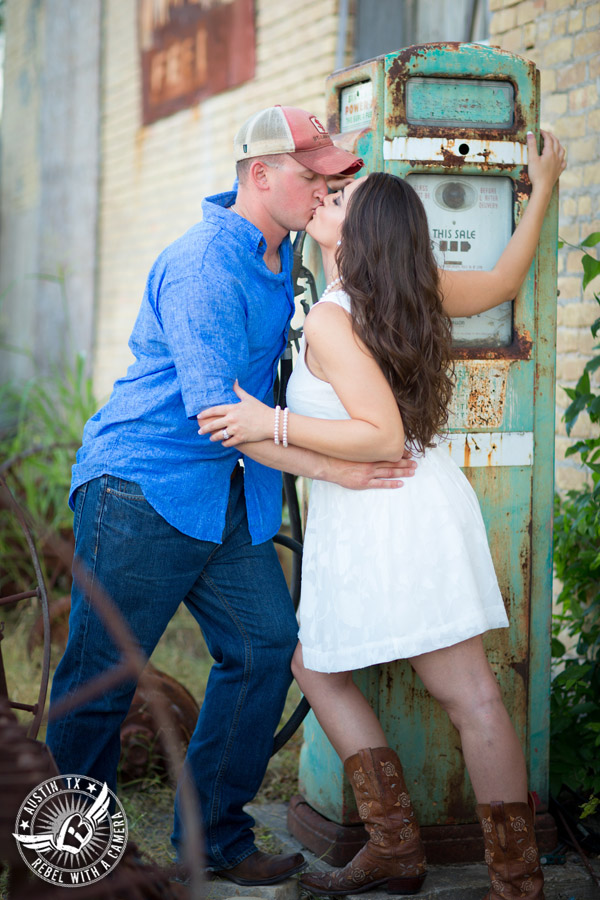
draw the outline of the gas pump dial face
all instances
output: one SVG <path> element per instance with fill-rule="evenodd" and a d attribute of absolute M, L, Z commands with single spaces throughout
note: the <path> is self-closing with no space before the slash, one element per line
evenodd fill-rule
<path fill-rule="evenodd" d="M 511 179 L 504 177 L 435 175 L 414 173 L 407 176 L 407 180 L 417 192 L 424 205 L 428 218 L 434 254 L 440 268 L 467 270 L 490 270 L 495 265 L 512 234 L 513 189 Z M 468 318 L 456 318 L 452 320 L 454 345 L 467 347 L 486 346 L 508 346 L 512 340 L 512 303 L 508 302 L 490 311 Z"/>
<path fill-rule="evenodd" d="M 453 211 L 464 211 L 473 207 L 479 199 L 477 191 L 469 184 L 465 181 L 447 179 L 447 180 L 436 187 L 433 193 L 433 197 L 434 201 L 441 209 Z"/>

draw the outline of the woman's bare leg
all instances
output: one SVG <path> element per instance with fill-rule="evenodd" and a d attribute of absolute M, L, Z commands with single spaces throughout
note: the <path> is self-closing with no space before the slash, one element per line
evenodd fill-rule
<path fill-rule="evenodd" d="M 460 734 L 464 758 L 478 803 L 487 804 L 493 801 L 516 802 L 527 802 L 527 779 L 524 755 L 517 735 L 503 703 L 498 683 L 485 654 L 481 637 L 477 636 L 461 643 L 413 658 L 409 661 L 429 692 L 443 707 Z"/>
<path fill-rule="evenodd" d="M 322 673 L 304 668 L 301 643 L 298 643 L 292 662 L 292 672 L 302 691 L 308 700 L 322 728 L 342 761 L 344 761 L 362 749 L 388 747 L 387 741 L 378 719 L 363 694 L 353 681 L 351 672 L 331 673 Z"/>

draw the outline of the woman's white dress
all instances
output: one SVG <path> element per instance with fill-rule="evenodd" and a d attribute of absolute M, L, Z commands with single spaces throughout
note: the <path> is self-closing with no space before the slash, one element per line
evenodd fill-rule
<path fill-rule="evenodd" d="M 484 523 L 475 492 L 442 443 L 419 457 L 416 476 L 405 480 L 403 488 L 353 491 L 328 482 L 312 481 L 304 546 L 299 634 L 306 668 L 324 672 L 344 671 L 425 653 L 454 644 L 494 628 L 509 625 L 490 554 Z M 306 366 L 304 341 L 287 389 L 287 403 L 292 412 L 323 419 L 350 418 L 331 385 L 315 377 Z M 335 291 L 319 302 L 335 302 L 349 312 L 351 299 L 342 291 Z"/>

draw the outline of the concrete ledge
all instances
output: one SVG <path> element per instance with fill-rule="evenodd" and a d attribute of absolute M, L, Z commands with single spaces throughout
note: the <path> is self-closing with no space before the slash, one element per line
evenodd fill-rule
<path fill-rule="evenodd" d="M 239 886 L 227 880 L 215 880 L 207 883 L 204 895 L 204 900 L 228 900 L 235 897 L 242 897 L 246 900 L 299 900 L 299 886 L 297 880 L 291 878 L 279 884 L 271 886 L 247 887 Z"/>
<path fill-rule="evenodd" d="M 430 867 L 423 889 L 417 896 L 421 900 L 483 900 L 489 886 L 486 866 L 482 864 L 459 864 Z M 600 892 L 576 855 L 569 854 L 570 858 L 564 866 L 544 866 L 545 900 L 599 900 Z M 250 805 L 247 809 L 261 827 L 267 828 L 282 847 L 282 852 L 303 852 L 308 862 L 308 869 L 325 871 L 331 868 L 307 850 L 288 832 L 286 827 L 287 809 L 285 804 Z M 267 888 L 236 889 L 247 893 L 235 893 L 236 885 L 212 882 L 209 886 L 208 900 L 217 900 L 237 896 L 269 898 L 276 900 L 303 900 L 311 895 L 301 889 L 297 878 L 292 878 L 282 884 Z M 357 900 L 389 900 L 390 895 L 383 891 L 371 891 L 366 894 L 356 895 Z M 217 884 L 229 889 L 229 893 L 212 894 L 212 886 Z M 592 865 L 600 878 L 600 860 L 593 860 Z"/>

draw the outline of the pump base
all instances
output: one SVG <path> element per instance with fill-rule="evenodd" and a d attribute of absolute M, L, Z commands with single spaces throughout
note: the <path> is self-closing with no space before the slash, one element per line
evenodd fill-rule
<path fill-rule="evenodd" d="M 338 867 L 346 865 L 367 841 L 368 836 L 362 824 L 341 825 L 329 820 L 309 806 L 302 796 L 296 795 L 290 799 L 287 817 L 287 829 L 300 843 L 329 865 Z M 421 836 L 424 843 L 428 861 L 433 864 L 447 864 L 461 862 L 478 862 L 483 859 L 484 846 L 479 823 L 469 824 L 421 826 Z M 557 830 L 553 817 L 547 812 L 537 813 L 535 829 L 539 853 L 549 852 L 557 846 Z"/>

